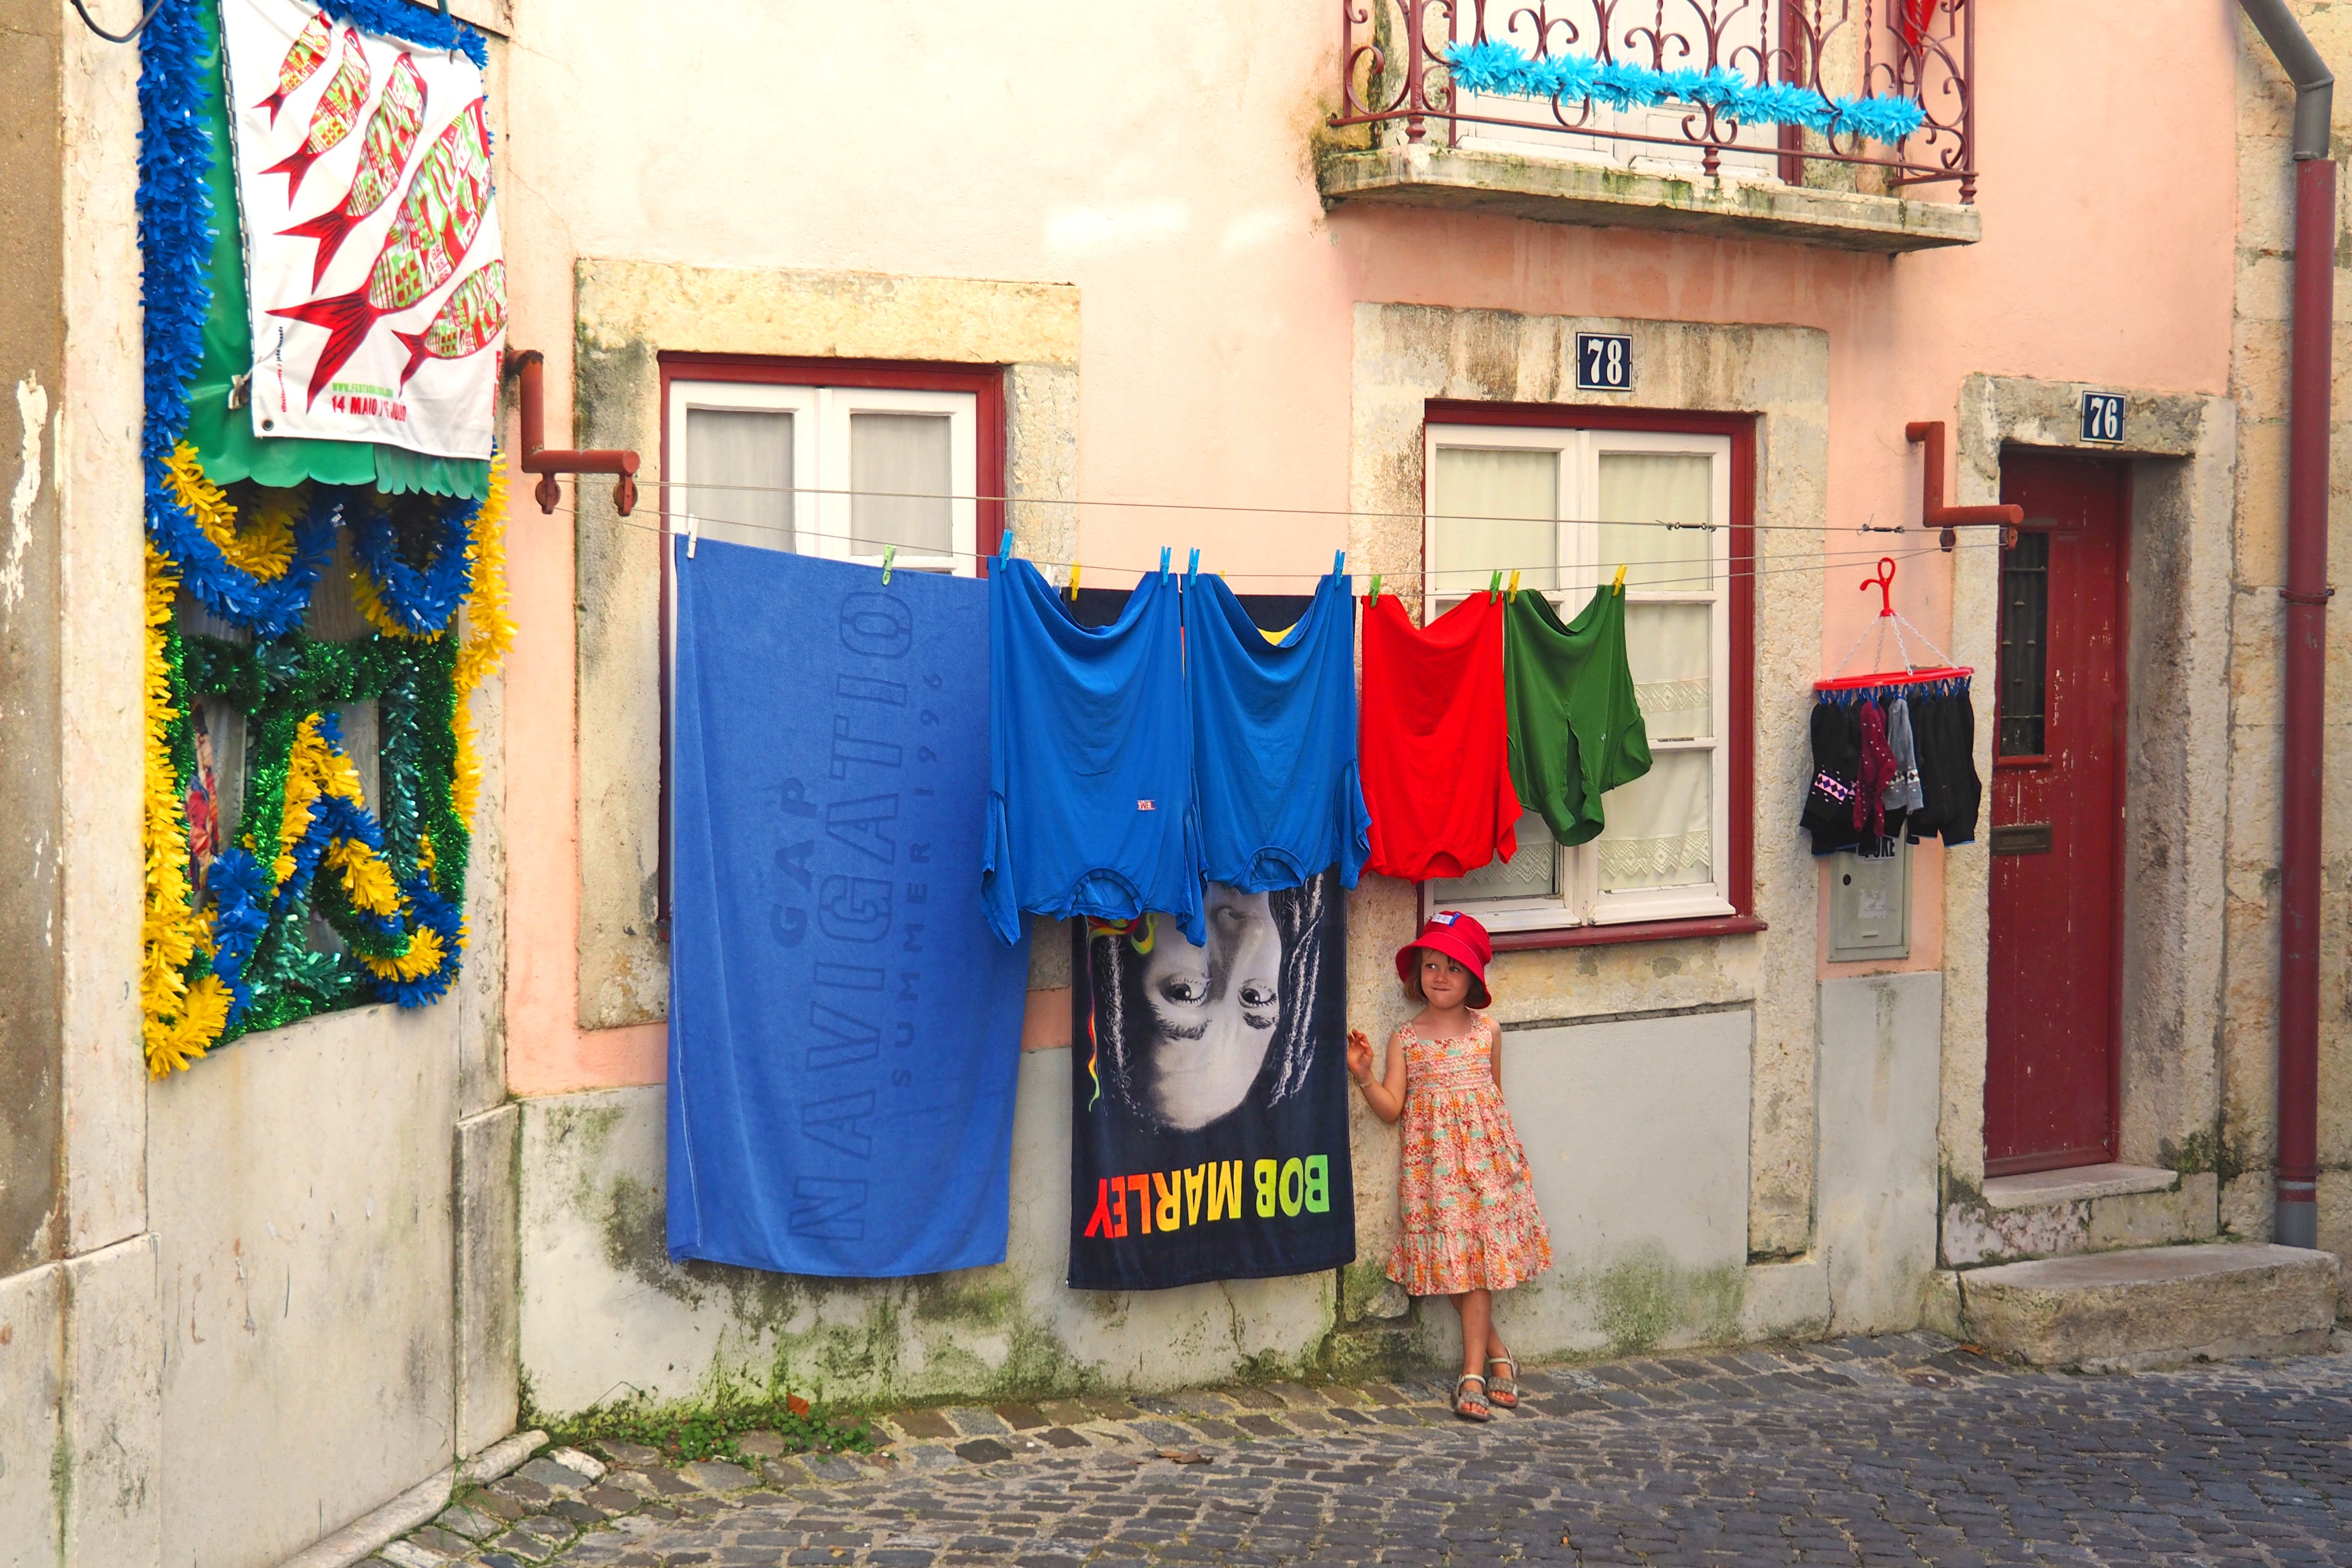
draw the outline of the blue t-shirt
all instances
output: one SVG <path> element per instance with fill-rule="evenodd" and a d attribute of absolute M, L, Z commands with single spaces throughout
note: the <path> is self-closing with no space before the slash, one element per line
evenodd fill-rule
<path fill-rule="evenodd" d="M 1193 806 L 1179 594 L 1174 583 L 1147 573 L 1114 625 L 1082 628 L 1063 610 L 1057 592 L 1025 560 L 999 556 L 991 561 L 991 800 L 982 870 L 982 900 L 992 928 L 1007 944 L 1020 940 L 1022 910 L 1056 918 L 1135 919 L 1150 910 L 1174 917 L 1194 944 L 1204 945 L 1200 837 Z"/>
<path fill-rule="evenodd" d="M 1336 865 L 1346 886 L 1354 887 L 1369 852 L 1370 818 L 1359 784 L 1353 647 L 1354 609 L 1349 578 L 1327 574 L 1300 620 L 1275 642 L 1255 626 L 1222 578 L 1195 577 L 1184 595 L 1195 791 L 1207 878 L 1246 892 L 1296 887 Z"/>

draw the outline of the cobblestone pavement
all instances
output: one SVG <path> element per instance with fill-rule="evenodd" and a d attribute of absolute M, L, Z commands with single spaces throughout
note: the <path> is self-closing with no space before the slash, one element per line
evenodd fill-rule
<path fill-rule="evenodd" d="M 903 1414 L 877 1428 L 893 1445 L 880 1455 L 767 1461 L 763 1476 L 728 1463 L 661 1469 L 643 1448 L 543 1455 L 381 1554 L 383 1564 L 645 1568 L 665 1565 L 1019 1563 L 1030 1568 L 1155 1563 L 1425 1563 L 1979 1564 L 2352 1563 L 2352 1356 L 2325 1356 L 2093 1379 L 2015 1370 L 1917 1334 L 1641 1360 L 1529 1374 L 1523 1411 L 1475 1428 L 1447 1416 L 1439 1383 L 1272 1387 Z"/>

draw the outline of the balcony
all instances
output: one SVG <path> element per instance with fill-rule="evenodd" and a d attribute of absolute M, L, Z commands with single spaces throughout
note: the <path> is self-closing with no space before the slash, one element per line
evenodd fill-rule
<path fill-rule="evenodd" d="M 1317 161 L 1326 205 L 1368 203 L 1498 214 L 1553 222 L 1785 239 L 1851 250 L 1893 253 L 1973 243 L 1978 237 L 1972 75 L 1975 0 L 1341 0 L 1341 106 Z M 1958 200 L 1921 200 L 1915 187 L 1950 185 Z"/>

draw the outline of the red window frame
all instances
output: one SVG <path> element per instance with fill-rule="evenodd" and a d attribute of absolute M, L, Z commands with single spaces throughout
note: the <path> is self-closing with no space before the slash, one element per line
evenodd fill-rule
<path fill-rule="evenodd" d="M 938 362 L 756 355 L 666 351 L 658 353 L 660 475 L 656 492 L 664 531 L 657 536 L 659 562 L 659 765 L 657 862 L 657 929 L 666 941 L 671 914 L 671 553 L 668 526 L 671 485 L 669 395 L 673 381 L 719 382 L 814 387 L 854 387 L 964 393 L 975 399 L 978 572 L 986 574 L 990 546 L 1003 532 L 1005 512 L 1004 367 Z"/>
<path fill-rule="evenodd" d="M 1500 952 L 1758 933 L 1769 928 L 1754 914 L 1754 766 L 1756 415 L 1680 410 L 1487 403 L 1433 399 L 1425 404 L 1427 426 L 1473 426 L 1625 431 L 1725 437 L 1730 444 L 1728 721 L 1726 743 L 1729 782 L 1727 894 L 1733 914 L 1496 933 L 1492 946 Z"/>

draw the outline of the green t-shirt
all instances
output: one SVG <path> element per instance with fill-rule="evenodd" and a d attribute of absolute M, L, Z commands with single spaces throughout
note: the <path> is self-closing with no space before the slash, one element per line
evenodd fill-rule
<path fill-rule="evenodd" d="M 1522 805 L 1541 814 L 1555 838 L 1563 845 L 1581 844 L 1599 835 L 1605 824 L 1601 796 L 1647 773 L 1653 762 L 1628 661 L 1622 592 L 1603 585 L 1572 623 L 1564 624 L 1542 593 L 1522 591 L 1506 608 L 1506 701 L 1511 779 Z"/>

